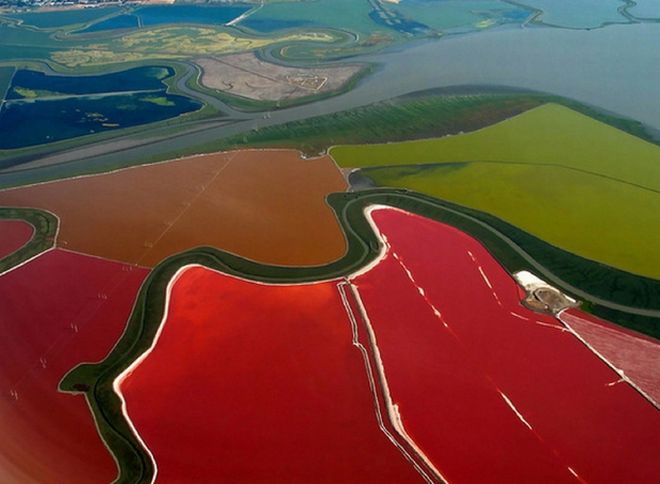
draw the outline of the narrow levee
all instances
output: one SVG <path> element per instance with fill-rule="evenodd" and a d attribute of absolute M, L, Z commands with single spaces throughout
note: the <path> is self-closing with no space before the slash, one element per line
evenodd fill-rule
<path fill-rule="evenodd" d="M 25 221 L 17 220 L 4 220 L 0 219 L 0 259 L 1 259 L 15 252 L 27 244 L 32 238 L 35 232 L 34 227 Z"/>

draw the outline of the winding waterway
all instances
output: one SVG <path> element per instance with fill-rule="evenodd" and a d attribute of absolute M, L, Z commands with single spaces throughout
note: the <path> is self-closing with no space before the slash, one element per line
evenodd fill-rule
<path fill-rule="evenodd" d="M 308 105 L 272 112 L 268 119 L 257 113 L 249 119 L 233 123 L 208 121 L 202 124 L 186 127 L 180 134 L 167 136 L 147 130 L 141 136 L 131 138 L 130 148 L 121 141 L 104 142 L 44 157 L 21 166 L 22 172 L 0 174 L 0 186 L 65 173 L 52 165 L 66 162 L 66 172 L 91 168 L 98 169 L 171 152 L 183 147 L 201 145 L 222 137 L 261 127 L 339 111 L 379 101 L 418 90 L 463 85 L 498 85 L 538 90 L 571 98 L 642 122 L 654 130 L 660 130 L 660 51 L 657 47 L 660 40 L 660 24 L 646 24 L 616 25 L 591 31 L 548 28 L 503 28 L 481 33 L 413 43 L 407 46 L 353 59 L 357 61 L 378 63 L 381 67 L 348 93 Z"/>

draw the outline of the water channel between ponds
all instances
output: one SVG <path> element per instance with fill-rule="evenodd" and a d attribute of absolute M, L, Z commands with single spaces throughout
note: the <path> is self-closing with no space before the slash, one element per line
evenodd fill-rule
<path fill-rule="evenodd" d="M 211 142 L 223 137 L 253 129 L 335 112 L 383 100 L 418 90 L 461 85 L 494 85 L 538 90 L 574 99 L 642 122 L 652 129 L 660 130 L 660 54 L 656 43 L 660 36 L 660 24 L 613 25 L 592 31 L 549 28 L 502 28 L 473 35 L 463 35 L 436 40 L 415 42 L 403 48 L 393 48 L 377 54 L 352 58 L 350 62 L 373 62 L 381 66 L 349 93 L 310 104 L 272 112 L 268 119 L 257 113 L 250 119 L 232 124 L 209 124 L 207 128 L 159 139 L 157 135 L 150 138 L 148 145 L 137 145 L 123 150 L 120 155 L 123 160 L 135 160 Z M 61 172 L 51 164 L 66 162 L 68 171 L 92 164 L 94 169 L 117 165 L 117 154 L 113 152 L 111 141 L 44 157 L 26 164 L 24 168 L 40 167 L 40 175 L 47 176 Z M 0 174 L 0 184 L 22 182 L 35 174 Z"/>

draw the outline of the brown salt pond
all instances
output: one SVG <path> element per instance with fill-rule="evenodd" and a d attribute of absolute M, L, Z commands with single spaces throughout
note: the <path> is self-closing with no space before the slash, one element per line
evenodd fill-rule
<path fill-rule="evenodd" d="M 325 199 L 327 194 L 346 190 L 346 182 L 330 157 L 302 160 L 299 152 L 291 150 L 245 150 L 193 157 L 151 165 L 135 167 L 114 172 L 0 191 L 0 206 L 36 207 L 49 210 L 60 216 L 61 224 L 58 245 L 73 250 L 143 266 L 154 266 L 167 256 L 199 246 L 212 246 L 264 263 L 286 265 L 318 265 L 338 259 L 345 253 L 346 243 L 338 221 Z"/>

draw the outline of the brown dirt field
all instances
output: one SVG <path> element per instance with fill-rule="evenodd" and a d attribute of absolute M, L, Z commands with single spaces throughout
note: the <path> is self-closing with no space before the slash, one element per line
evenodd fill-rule
<path fill-rule="evenodd" d="M 213 58 L 203 58 L 195 61 L 202 69 L 202 84 L 210 88 L 255 100 L 278 101 L 289 99 L 296 99 L 320 93 L 325 93 L 338 90 L 362 70 L 363 66 L 358 64 L 336 65 L 329 67 L 288 67 L 260 60 L 254 53 L 245 53 Z"/>
<path fill-rule="evenodd" d="M 298 152 L 290 150 L 246 150 L 200 156 L 153 165 L 131 168 L 111 173 L 0 191 L 0 206 L 36 207 L 49 210 L 60 216 L 61 224 L 58 245 L 69 249 L 144 266 L 153 266 L 169 255 L 203 245 L 214 246 L 260 262 L 284 265 L 318 265 L 337 259 L 345 253 L 346 242 L 338 222 L 324 199 L 328 193 L 347 190 L 346 181 L 329 157 L 302 160 Z"/>

